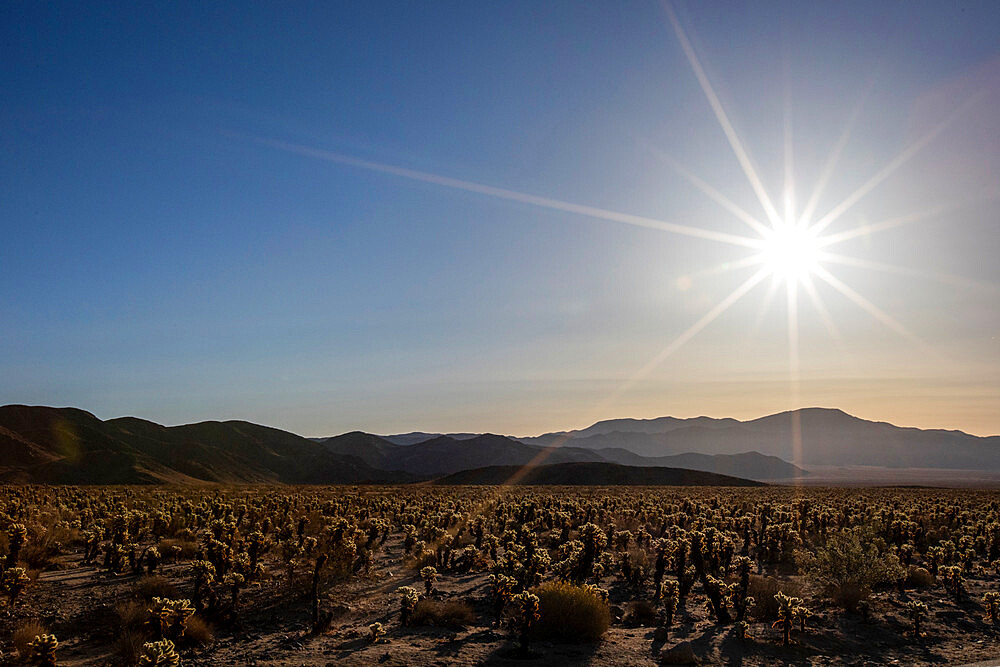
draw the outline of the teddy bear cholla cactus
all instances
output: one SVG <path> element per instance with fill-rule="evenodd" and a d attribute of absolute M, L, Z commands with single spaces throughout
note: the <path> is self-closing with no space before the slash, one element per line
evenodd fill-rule
<path fill-rule="evenodd" d="M 798 611 L 801 606 L 802 602 L 801 598 L 789 596 L 780 591 L 773 596 L 778 601 L 778 620 L 773 623 L 772 627 L 781 627 L 783 634 L 783 645 L 787 646 L 790 642 L 790 636 L 794 621 L 802 613 Z"/>
<path fill-rule="evenodd" d="M 927 605 L 921 601 L 914 600 L 907 603 L 906 608 L 907 613 L 910 618 L 912 625 L 912 630 L 913 636 L 918 638 L 924 636 L 920 629 L 921 622 L 926 618 L 928 611 Z"/>
<path fill-rule="evenodd" d="M 535 622 L 539 617 L 539 597 L 531 593 L 525 591 L 512 597 L 512 602 L 517 605 L 517 621 L 519 628 L 520 647 L 523 653 L 527 653 L 529 648 L 530 631 Z"/>
<path fill-rule="evenodd" d="M 21 548 L 27 540 L 27 530 L 25 525 L 20 523 L 12 523 L 7 530 L 8 546 L 8 552 L 6 558 L 6 568 L 13 568 L 17 563 Z"/>
<path fill-rule="evenodd" d="M 416 589 L 409 586 L 403 586 L 398 588 L 396 593 L 400 595 L 400 619 L 401 625 L 406 626 L 409 624 L 410 617 L 416 605 L 419 601 L 419 595 Z"/>
<path fill-rule="evenodd" d="M 0 581 L 0 589 L 7 598 L 8 604 L 12 608 L 20 594 L 30 581 L 25 569 L 20 567 L 12 567 L 5 570 Z"/>
<path fill-rule="evenodd" d="M 425 585 L 426 594 L 431 595 L 435 581 L 438 577 L 438 572 L 436 568 L 432 566 L 428 566 L 421 568 L 420 575 Z"/>
<path fill-rule="evenodd" d="M 514 586 L 516 582 L 513 578 L 503 574 L 493 574 L 489 576 L 490 595 L 494 605 L 495 616 L 498 624 L 500 622 L 501 616 L 504 608 L 513 597 Z"/>
<path fill-rule="evenodd" d="M 175 600 L 164 598 L 154 597 L 149 610 L 153 624 L 158 624 L 159 633 L 162 638 L 169 639 L 178 639 L 184 636 L 188 619 L 194 614 L 195 610 L 188 599 Z"/>
<path fill-rule="evenodd" d="M 995 591 L 991 591 L 984 594 L 982 599 L 986 609 L 986 613 L 985 618 L 995 625 L 1000 621 L 1000 593 Z"/>
<path fill-rule="evenodd" d="M 143 646 L 138 662 L 139 667 L 177 667 L 180 663 L 180 658 L 175 649 L 174 643 L 167 639 L 146 643 Z"/>
<path fill-rule="evenodd" d="M 36 635 L 28 645 L 29 649 L 28 659 L 29 664 L 38 667 L 54 667 L 56 664 L 56 651 L 59 645 L 56 637 L 51 634 Z"/>

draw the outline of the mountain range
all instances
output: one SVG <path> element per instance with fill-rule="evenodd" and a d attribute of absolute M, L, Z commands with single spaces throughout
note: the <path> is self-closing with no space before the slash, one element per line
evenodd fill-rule
<path fill-rule="evenodd" d="M 311 438 L 243 421 L 213 421 L 170 427 L 133 417 L 104 420 L 80 409 L 13 405 L 0 407 L 0 482 L 112 484 L 133 483 L 402 483 L 438 479 L 471 470 L 469 479 L 487 479 L 506 474 L 504 467 L 546 468 L 544 479 L 561 479 L 576 469 L 592 476 L 603 470 L 608 480 L 670 479 L 687 470 L 764 481 L 810 479 L 810 469 L 840 467 L 842 480 L 851 481 L 843 472 L 857 466 L 877 466 L 881 470 L 921 469 L 995 471 L 1000 478 L 1000 436 L 978 437 L 957 431 L 923 430 L 864 420 L 834 409 L 809 408 L 750 420 L 695 418 L 619 419 L 599 422 L 584 429 L 517 438 L 493 434 L 413 432 L 385 437 L 357 431 L 326 438 Z M 796 423 L 801 431 L 801 448 L 792 447 Z"/>
<path fill-rule="evenodd" d="M 955 430 L 925 430 L 860 419 L 837 409 L 806 408 L 746 421 L 700 417 L 685 419 L 666 417 L 648 420 L 618 419 L 599 422 L 583 430 L 547 433 L 539 436 L 515 438 L 524 444 L 593 450 L 602 454 L 611 449 L 624 450 L 643 457 L 657 458 L 694 452 L 705 455 L 736 455 L 753 452 L 808 466 L 873 466 L 893 468 L 932 468 L 1000 471 L 1000 436 L 979 437 Z M 793 437 L 796 420 L 801 433 L 801 445 L 796 452 Z M 623 459 L 616 462 L 630 464 L 634 462 Z"/>

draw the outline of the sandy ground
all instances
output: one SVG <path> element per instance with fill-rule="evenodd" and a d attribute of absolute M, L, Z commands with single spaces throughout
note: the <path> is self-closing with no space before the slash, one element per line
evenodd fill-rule
<path fill-rule="evenodd" d="M 759 622 L 752 624 L 750 641 L 736 638 L 732 626 L 720 627 L 710 619 L 706 602 L 696 585 L 666 643 L 655 641 L 652 627 L 626 627 L 617 619 L 600 643 L 579 645 L 535 642 L 533 659 L 516 658 L 510 633 L 492 627 L 485 573 L 441 577 L 434 597 L 469 601 L 476 611 L 477 623 L 461 630 L 399 627 L 397 587 L 406 584 L 423 590 L 416 573 L 401 566 L 402 547 L 397 540 L 389 540 L 370 575 L 330 589 L 327 605 L 341 604 L 348 608 L 327 631 L 317 635 L 309 633 L 309 605 L 302 591 L 290 589 L 283 576 L 245 592 L 240 625 L 216 628 L 213 642 L 181 653 L 185 665 L 449 665 L 453 664 L 626 665 L 658 664 L 661 651 L 681 641 L 690 641 L 702 664 L 771 665 L 961 664 L 1000 658 L 1000 632 L 982 618 L 981 592 L 996 586 L 993 580 L 969 579 L 967 599 L 958 603 L 939 586 L 921 591 L 878 593 L 873 601 L 873 620 L 869 623 L 838 610 L 818 608 L 814 597 L 808 600 L 815 613 L 805 634 L 794 632 L 792 646 L 781 646 L 779 631 Z M 114 606 L 132 597 L 137 576 L 111 575 L 70 555 L 60 564 L 62 569 L 41 573 L 14 610 L 0 612 L 3 664 L 18 664 L 8 641 L 15 626 L 27 619 L 38 619 L 60 638 L 59 665 L 114 665 L 117 628 Z M 915 640 L 904 633 L 908 626 L 903 606 L 907 599 L 922 599 L 931 609 L 924 638 Z M 163 574 L 176 583 L 182 595 L 190 587 L 184 564 L 163 566 Z M 601 583 L 611 590 L 613 608 L 620 611 L 632 596 L 611 577 Z M 389 629 L 385 637 L 374 644 L 368 640 L 368 624 L 378 621 Z"/>

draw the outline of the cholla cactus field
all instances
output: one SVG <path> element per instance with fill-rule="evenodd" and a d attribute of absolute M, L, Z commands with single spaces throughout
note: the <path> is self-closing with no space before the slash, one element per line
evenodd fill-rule
<path fill-rule="evenodd" d="M 846 664 L 856 660 L 903 664 L 975 662 L 1000 657 L 1000 493 L 978 490 L 604 487 L 71 487 L 0 486 L 0 665 L 414 664 L 474 664 L 534 658 L 549 664 L 657 664 L 663 655 L 693 655 L 706 664 Z"/>

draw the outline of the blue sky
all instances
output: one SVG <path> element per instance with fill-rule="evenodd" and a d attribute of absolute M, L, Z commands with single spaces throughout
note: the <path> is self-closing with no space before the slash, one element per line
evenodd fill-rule
<path fill-rule="evenodd" d="M 799 291 L 797 392 L 792 390 L 785 290 L 764 309 L 770 276 L 652 369 L 647 364 L 755 272 L 753 267 L 704 275 L 706 269 L 747 256 L 745 248 L 555 210 L 317 158 L 314 150 L 597 208 L 733 234 L 755 234 L 669 165 L 672 159 L 765 223 L 764 213 L 695 75 L 664 4 L 636 3 L 380 3 L 130 4 L 8 3 L 0 10 L 0 229 L 0 321 L 0 402 L 79 406 L 105 418 L 131 414 L 170 424 L 214 418 L 242 418 L 317 436 L 344 431 L 483 430 L 522 434 L 582 426 L 600 417 L 712 414 L 747 418 L 800 405 L 826 405 L 897 423 L 1000 433 L 998 174 L 1000 170 L 1000 13 L 994 3 L 676 3 L 673 10 L 766 190 L 779 202 L 785 183 L 785 137 L 791 136 L 796 210 L 800 212 L 853 111 L 857 118 L 816 209 L 821 217 L 913 145 L 927 140 L 828 227 L 832 233 L 909 214 L 926 214 L 908 224 L 851 239 L 836 249 L 848 256 L 898 267 L 895 271 L 823 265 L 911 335 L 903 335 L 824 282 L 817 288 L 840 339 Z"/>

